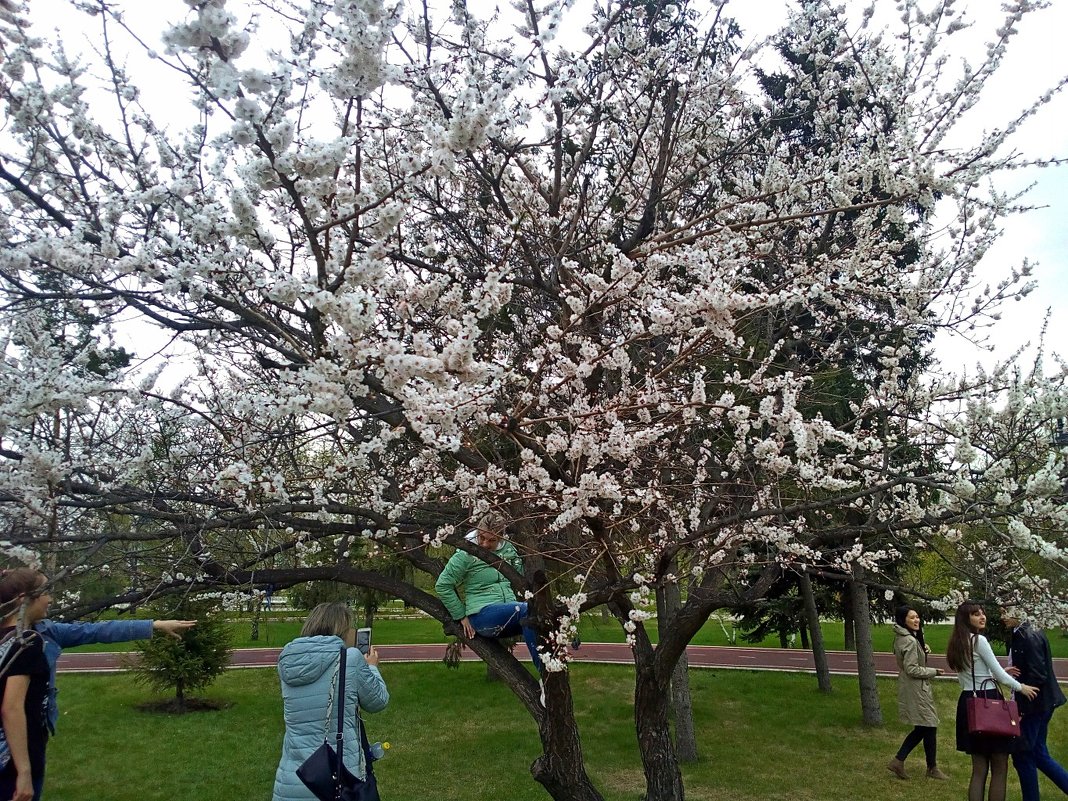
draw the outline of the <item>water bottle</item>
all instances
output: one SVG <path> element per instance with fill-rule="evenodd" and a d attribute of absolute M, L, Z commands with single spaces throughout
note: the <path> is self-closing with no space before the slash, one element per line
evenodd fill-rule
<path fill-rule="evenodd" d="M 376 761 L 383 758 L 385 756 L 385 752 L 390 748 L 390 744 L 387 742 L 376 742 L 369 745 L 369 751 L 372 759 Z"/>

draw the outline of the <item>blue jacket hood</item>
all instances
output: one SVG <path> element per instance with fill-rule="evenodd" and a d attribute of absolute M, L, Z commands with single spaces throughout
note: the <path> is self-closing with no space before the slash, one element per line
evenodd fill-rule
<path fill-rule="evenodd" d="M 339 636 L 313 636 L 297 638 L 286 645 L 280 654 L 278 661 L 278 669 L 281 680 L 292 686 L 304 686 L 316 682 L 326 673 L 332 673 L 339 660 L 339 656 L 343 641 Z"/>

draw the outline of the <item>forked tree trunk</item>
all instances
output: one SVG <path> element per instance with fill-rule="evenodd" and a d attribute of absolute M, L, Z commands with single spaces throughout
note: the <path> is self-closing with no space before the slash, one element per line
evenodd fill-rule
<path fill-rule="evenodd" d="M 817 678 L 818 687 L 821 692 L 832 692 L 831 677 L 823 635 L 811 579 L 807 572 L 801 571 L 799 578 L 799 582 L 803 600 L 807 622 L 807 627 L 811 635 L 811 645 Z"/>
<path fill-rule="evenodd" d="M 856 633 L 856 653 L 863 722 L 867 725 L 880 726 L 883 722 L 877 684 L 872 636 L 870 605 L 867 586 L 858 580 L 850 583 L 851 594 L 853 601 L 853 614 Z M 857 568 L 855 575 L 858 579 L 863 577 L 862 569 Z"/>

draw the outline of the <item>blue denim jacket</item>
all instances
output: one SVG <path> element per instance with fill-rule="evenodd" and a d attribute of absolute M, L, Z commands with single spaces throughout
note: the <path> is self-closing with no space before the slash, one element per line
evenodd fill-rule
<path fill-rule="evenodd" d="M 35 628 L 42 636 L 44 643 L 44 651 L 50 670 L 47 717 L 49 729 L 54 734 L 58 716 L 56 677 L 57 660 L 64 648 L 96 643 L 112 643 L 151 638 L 153 620 L 121 620 L 97 622 L 78 622 L 68 623 L 51 621 L 46 619 L 37 623 Z"/>

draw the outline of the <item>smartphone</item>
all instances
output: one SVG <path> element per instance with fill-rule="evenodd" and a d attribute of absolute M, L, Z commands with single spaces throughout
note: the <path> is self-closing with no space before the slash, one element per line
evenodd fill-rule
<path fill-rule="evenodd" d="M 358 628 L 356 632 L 355 646 L 365 655 L 369 653 L 371 646 L 371 628 Z"/>

